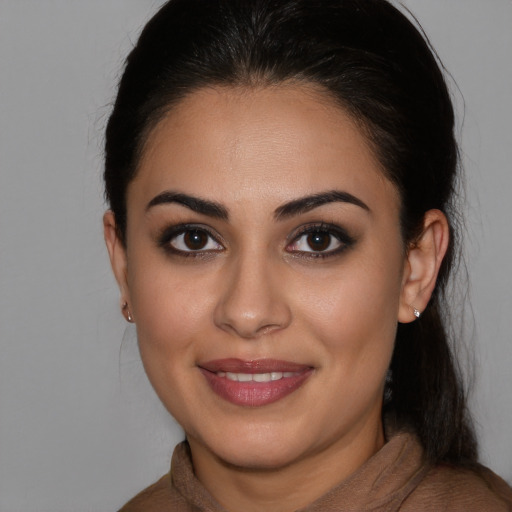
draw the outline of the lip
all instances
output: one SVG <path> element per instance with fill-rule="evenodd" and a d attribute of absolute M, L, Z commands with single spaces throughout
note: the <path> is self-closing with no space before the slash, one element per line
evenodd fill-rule
<path fill-rule="evenodd" d="M 219 396 L 230 403 L 241 406 L 256 407 L 267 405 L 282 399 L 297 390 L 313 374 L 313 367 L 288 361 L 269 359 L 263 359 L 247 361 L 233 358 L 208 361 L 198 365 L 211 389 Z M 252 380 L 239 382 L 233 374 L 256 375 L 268 374 L 263 376 L 268 378 L 271 373 L 274 380 L 259 382 Z M 231 374 L 230 378 L 226 377 L 227 372 Z"/>

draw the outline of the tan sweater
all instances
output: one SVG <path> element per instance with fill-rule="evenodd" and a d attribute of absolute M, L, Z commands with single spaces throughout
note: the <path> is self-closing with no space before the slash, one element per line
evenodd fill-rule
<path fill-rule="evenodd" d="M 487 468 L 481 467 L 473 471 L 445 466 L 432 467 L 424 461 L 423 450 L 415 436 L 409 433 L 398 433 L 387 442 L 385 446 L 352 475 L 314 502 L 304 508 L 299 512 L 360 512 L 364 511 L 383 512 L 419 512 L 423 511 L 439 512 L 443 511 L 458 512 L 491 512 L 512 511 L 512 489 L 499 477 Z M 123 507 L 120 512 L 226 512 L 194 476 L 188 444 L 184 442 L 176 447 L 172 459 L 171 472 L 139 494 Z"/>

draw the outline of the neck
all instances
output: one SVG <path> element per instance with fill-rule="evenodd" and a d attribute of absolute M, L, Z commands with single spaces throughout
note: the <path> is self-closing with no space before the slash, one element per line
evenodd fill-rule
<path fill-rule="evenodd" d="M 344 438 L 328 446 L 320 447 L 313 453 L 304 454 L 296 460 L 282 467 L 267 469 L 250 469 L 234 466 L 220 459 L 199 443 L 189 439 L 196 476 L 215 499 L 229 512 L 243 510 L 247 512 L 258 512 L 262 510 L 269 512 L 290 512 L 304 507 L 313 502 L 352 474 L 384 445 L 383 423 L 379 422 L 378 428 L 368 429 L 364 428 L 349 439 Z"/>

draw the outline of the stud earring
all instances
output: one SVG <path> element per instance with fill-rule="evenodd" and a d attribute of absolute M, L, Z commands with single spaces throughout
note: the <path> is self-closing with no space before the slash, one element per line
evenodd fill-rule
<path fill-rule="evenodd" d="M 122 306 L 122 310 L 123 314 L 128 322 L 133 323 L 133 318 L 131 315 L 128 305 L 129 304 L 125 301 Z"/>
<path fill-rule="evenodd" d="M 420 311 L 414 307 L 413 308 L 413 313 L 416 318 L 419 319 L 421 315 Z"/>

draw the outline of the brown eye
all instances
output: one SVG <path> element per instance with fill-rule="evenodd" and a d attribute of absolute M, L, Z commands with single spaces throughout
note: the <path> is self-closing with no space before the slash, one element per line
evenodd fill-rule
<path fill-rule="evenodd" d="M 218 243 L 208 231 L 201 229 L 191 229 L 184 229 L 170 237 L 166 243 L 174 249 L 175 251 L 183 253 L 206 252 L 210 251 L 213 252 L 221 251 L 224 247 Z"/>
<path fill-rule="evenodd" d="M 204 249 L 208 242 L 208 235 L 204 231 L 195 230 L 184 233 L 183 237 L 183 241 L 187 248 L 194 251 Z"/>
<path fill-rule="evenodd" d="M 304 226 L 302 232 L 297 235 L 292 242 L 286 249 L 289 252 L 311 257 L 322 257 L 333 256 L 342 252 L 347 248 L 352 246 L 355 241 L 344 229 L 336 225 L 323 223 L 320 225 Z"/>
<path fill-rule="evenodd" d="M 324 232 L 316 232 L 310 233 L 307 237 L 307 243 L 311 250 L 316 251 L 324 251 L 330 247 L 333 238 L 331 234 Z"/>

